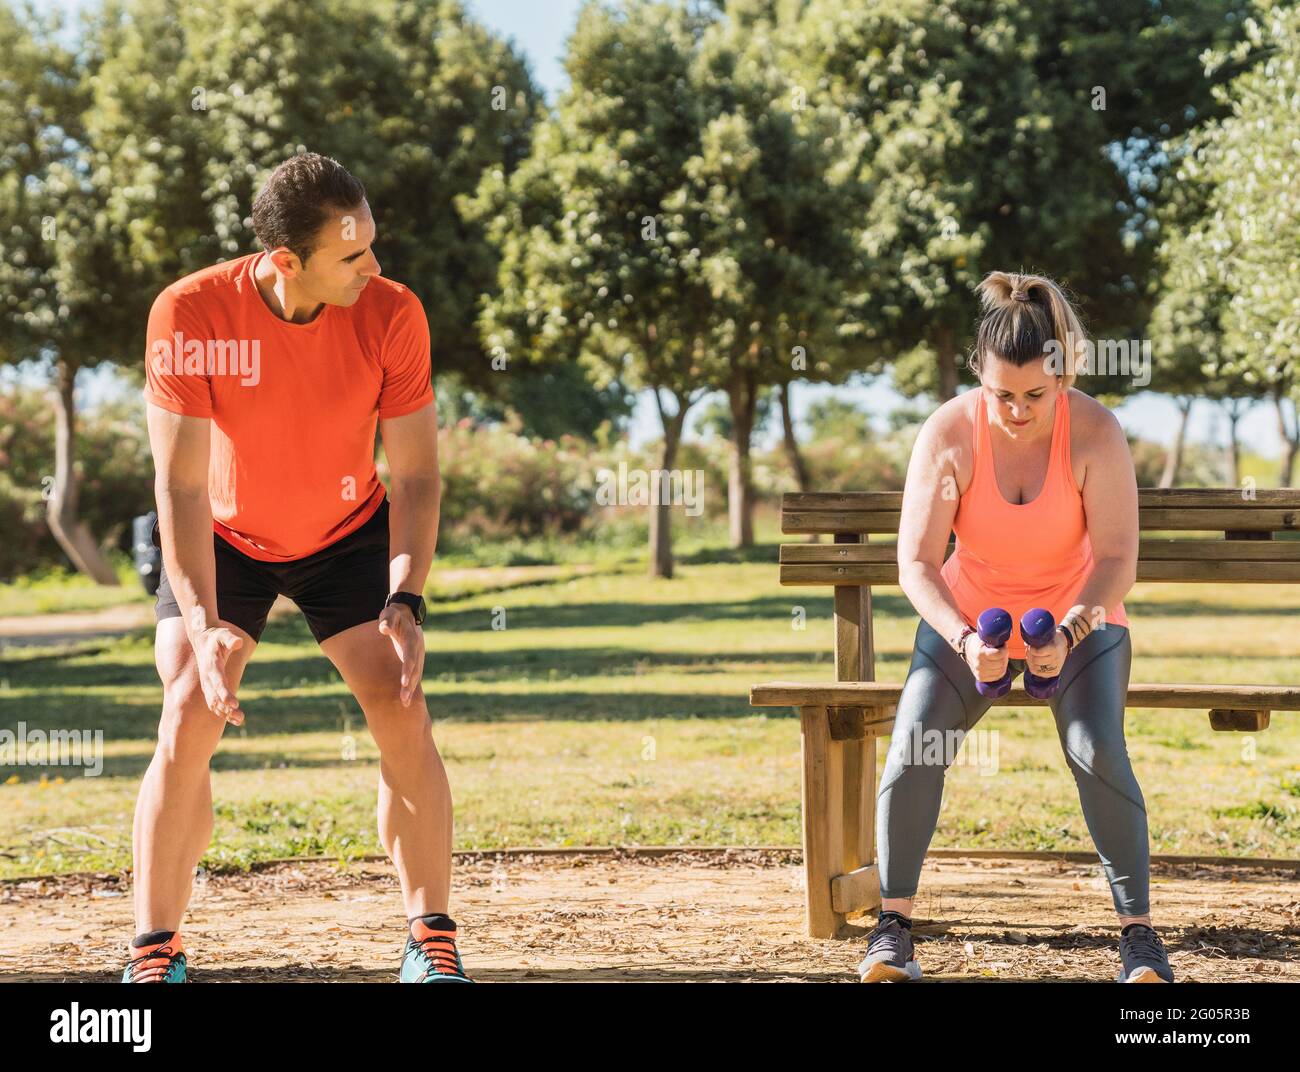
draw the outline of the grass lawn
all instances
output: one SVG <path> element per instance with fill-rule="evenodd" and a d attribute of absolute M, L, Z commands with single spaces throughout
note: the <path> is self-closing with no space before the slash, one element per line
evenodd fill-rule
<path fill-rule="evenodd" d="M 756 713 L 747 706 L 747 688 L 760 680 L 829 680 L 833 674 L 831 599 L 819 589 L 781 589 L 774 545 L 740 558 L 700 550 L 687 558 L 671 582 L 649 582 L 640 565 L 612 560 L 591 567 L 463 573 L 432 590 L 425 686 L 456 801 L 456 847 L 606 844 L 799 844 L 799 732 L 794 711 Z M 217 833 L 204 863 L 221 869 L 286 855 L 380 853 L 373 812 L 378 759 L 358 708 L 297 617 L 271 624 L 240 689 L 247 725 L 229 730 L 212 766 Z M 0 655 L 0 728 L 103 730 L 103 772 L 87 779 L 74 767 L 0 766 L 0 876 L 129 867 L 131 815 L 139 779 L 151 756 L 161 691 L 153 666 L 151 630 L 57 649 L 13 648 Z M 1276 713 L 1271 730 L 1255 735 L 1213 733 L 1204 712 L 1129 711 L 1128 744 L 1148 806 L 1153 853 L 1295 856 L 1300 835 L 1300 715 Z M 1139 585 L 1125 605 L 1134 624 L 1134 681 L 1295 683 L 1300 590 L 1293 586 Z M 997 732 L 997 773 L 959 764 L 950 773 L 935 846 L 1060 850 L 1092 848 L 1047 709 L 995 709 L 980 726 Z M 878 678 L 902 681 L 917 620 L 897 588 L 876 591 Z M 806 629 L 793 629 L 794 607 L 806 608 Z M 50 608 L 77 602 L 52 594 Z"/>

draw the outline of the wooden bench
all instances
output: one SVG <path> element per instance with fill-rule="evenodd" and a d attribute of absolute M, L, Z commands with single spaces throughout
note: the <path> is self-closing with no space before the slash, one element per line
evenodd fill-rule
<path fill-rule="evenodd" d="M 843 935 L 848 914 L 879 906 L 879 879 L 875 860 L 876 737 L 889 734 L 902 685 L 875 681 L 871 588 L 899 584 L 894 542 L 869 543 L 871 535 L 898 534 L 902 492 L 786 494 L 780 512 L 783 534 L 832 534 L 835 542 L 784 544 L 780 550 L 780 583 L 787 586 L 834 586 L 835 681 L 814 684 L 782 682 L 755 685 L 749 694 L 752 707 L 793 706 L 800 710 L 802 745 L 802 803 L 808 934 L 817 938 Z M 1300 583 L 1300 541 L 1274 540 L 1274 533 L 1300 530 L 1300 490 L 1258 490 L 1250 499 L 1237 489 L 1139 489 L 1140 530 L 1201 532 L 1196 538 L 1140 539 L 1138 582 Z M 1128 707 L 1208 710 L 1213 730 L 1256 731 L 1267 728 L 1271 711 L 1300 711 L 1300 686 L 1152 684 L 1133 683 L 1128 690 Z M 1017 685 L 994 706 L 1047 706 Z"/>

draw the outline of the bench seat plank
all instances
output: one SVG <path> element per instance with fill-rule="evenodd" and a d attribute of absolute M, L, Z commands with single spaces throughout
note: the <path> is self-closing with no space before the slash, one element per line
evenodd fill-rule
<path fill-rule="evenodd" d="M 1258 711 L 1300 711 L 1300 687 L 1273 685 L 1246 685 L 1150 684 L 1136 683 L 1129 686 L 1126 706 L 1130 708 L 1209 709 L 1253 710 Z M 897 705 L 903 687 L 901 683 L 877 682 L 832 682 L 818 683 L 773 682 L 751 686 L 750 705 L 756 707 L 795 707 L 818 706 L 841 707 L 893 707 Z M 1048 701 L 1029 697 L 1018 683 L 1004 696 L 993 701 L 994 706 L 1048 706 Z"/>

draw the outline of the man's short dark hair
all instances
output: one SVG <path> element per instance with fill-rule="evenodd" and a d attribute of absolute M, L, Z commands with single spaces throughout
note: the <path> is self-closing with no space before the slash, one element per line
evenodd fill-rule
<path fill-rule="evenodd" d="M 361 207 L 365 199 L 364 185 L 334 159 L 315 153 L 299 153 L 281 163 L 269 177 L 254 203 L 252 213 L 253 228 L 259 242 L 267 250 L 286 247 L 296 254 L 304 264 L 317 248 L 320 231 L 332 215 Z"/>

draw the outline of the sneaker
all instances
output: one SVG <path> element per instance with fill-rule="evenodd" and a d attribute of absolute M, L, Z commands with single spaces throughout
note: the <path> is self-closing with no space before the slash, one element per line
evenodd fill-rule
<path fill-rule="evenodd" d="M 1133 923 L 1123 929 L 1120 940 L 1120 952 L 1122 967 L 1117 980 L 1122 983 L 1172 983 L 1174 978 L 1163 943 L 1154 930 L 1146 925 Z"/>
<path fill-rule="evenodd" d="M 187 960 L 179 933 L 153 932 L 134 940 L 129 947 L 129 961 L 121 979 L 122 983 L 183 983 L 187 981 Z M 141 938 L 146 940 L 138 946 Z M 161 937 L 161 941 L 150 940 Z"/>
<path fill-rule="evenodd" d="M 399 982 L 424 983 L 457 982 L 472 982 L 465 974 L 455 941 L 457 925 L 447 916 L 424 916 L 412 921 L 399 977 Z M 434 920 L 431 926 L 426 920 Z"/>
<path fill-rule="evenodd" d="M 909 928 L 899 921 L 903 918 L 893 913 L 885 913 L 869 937 L 867 954 L 857 968 L 862 982 L 866 983 L 911 981 L 920 979 L 921 971 L 914 954 L 914 945 Z"/>

